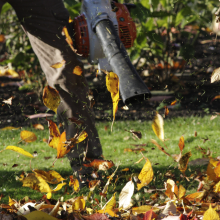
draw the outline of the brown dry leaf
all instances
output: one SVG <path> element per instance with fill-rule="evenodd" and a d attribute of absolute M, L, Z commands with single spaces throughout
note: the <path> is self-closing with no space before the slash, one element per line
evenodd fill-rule
<path fill-rule="evenodd" d="M 81 76 L 83 71 L 82 70 L 80 66 L 76 66 L 73 71 L 73 75 L 74 74 Z"/>
<path fill-rule="evenodd" d="M 70 120 L 70 121 L 77 124 L 78 125 L 84 124 L 85 123 L 81 120 L 74 117 L 68 119 Z"/>
<path fill-rule="evenodd" d="M 220 80 L 220 68 L 218 68 L 214 70 L 211 76 L 211 83 L 212 83 L 216 82 Z"/>
<path fill-rule="evenodd" d="M 32 132 L 26 130 L 22 130 L 24 131 L 21 131 L 20 135 L 21 139 L 27 143 L 29 143 L 33 142 L 37 140 L 37 136 Z"/>
<path fill-rule="evenodd" d="M 194 137 L 197 137 L 197 131 L 194 132 Z"/>
<path fill-rule="evenodd" d="M 112 126 L 113 126 L 114 121 L 115 119 L 115 115 L 118 109 L 119 95 L 119 79 L 117 75 L 113 72 L 109 72 L 106 76 L 106 83 L 107 89 L 111 94 L 111 96 L 113 104 L 113 119 Z M 111 131 L 112 129 L 112 127 L 111 126 Z"/>
<path fill-rule="evenodd" d="M 212 207 L 210 203 L 209 209 L 204 213 L 203 220 L 219 220 L 220 218 L 219 219 L 219 215 Z"/>
<path fill-rule="evenodd" d="M 94 191 L 94 190 L 96 187 L 97 186 L 100 184 L 100 180 L 91 180 L 89 183 L 89 187 L 90 191 Z"/>
<path fill-rule="evenodd" d="M 70 176 L 70 179 L 69 186 L 72 186 L 75 192 L 78 192 L 80 189 L 80 187 L 78 179 L 73 177 L 74 176 Z"/>
<path fill-rule="evenodd" d="M 91 162 L 92 163 L 86 164 L 82 164 L 86 167 L 92 167 L 96 170 L 102 170 L 104 171 L 109 169 L 114 166 L 114 163 L 112 161 L 106 160 L 96 159 Z"/>
<path fill-rule="evenodd" d="M 44 126 L 41 124 L 33 124 L 33 127 L 38 130 L 44 130 Z"/>
<path fill-rule="evenodd" d="M 125 171 L 123 172 L 129 171 L 129 168 L 125 168 L 121 170 L 122 172 Z"/>
<path fill-rule="evenodd" d="M 60 68 L 67 62 L 64 60 L 60 61 L 62 62 L 58 62 L 50 66 L 51 67 L 55 69 Z"/>
<path fill-rule="evenodd" d="M 176 198 L 174 192 L 172 190 L 172 185 L 171 184 L 167 182 L 166 185 L 166 192 L 165 193 L 167 197 L 170 197 L 168 198 L 172 200 Z"/>
<path fill-rule="evenodd" d="M 165 118 L 169 113 L 169 110 L 167 106 L 164 106 L 165 110 L 164 109 L 164 114 Z"/>
<path fill-rule="evenodd" d="M 17 164 L 13 164 L 12 168 L 17 167 L 19 165 Z"/>
<path fill-rule="evenodd" d="M 179 187 L 179 189 L 178 198 L 181 199 L 185 196 L 186 190 L 181 184 Z"/>
<path fill-rule="evenodd" d="M 10 97 L 9 99 L 1 101 L 4 102 L 5 104 L 12 105 L 12 101 L 13 97 Z"/>
<path fill-rule="evenodd" d="M 0 43 L 4 43 L 5 41 L 5 36 L 2 34 L 0 34 Z"/>
<path fill-rule="evenodd" d="M 43 91 L 43 101 L 44 105 L 56 113 L 57 113 L 57 109 L 59 105 L 61 100 L 60 99 L 59 92 L 55 89 L 49 86 L 46 86 Z"/>
<path fill-rule="evenodd" d="M 177 100 L 174 100 L 171 104 L 171 106 L 174 106 L 177 102 Z"/>
<path fill-rule="evenodd" d="M 13 146 L 8 146 L 4 149 L 7 150 L 11 150 L 21 154 L 28 157 L 33 158 L 34 158 L 34 156 L 28 152 L 19 147 Z"/>
<path fill-rule="evenodd" d="M 164 141 L 164 124 L 163 117 L 159 114 L 156 111 L 156 114 L 153 120 L 152 127 L 154 132 L 158 138 L 162 141 Z"/>
<path fill-rule="evenodd" d="M 139 175 L 138 178 L 141 182 L 142 183 L 137 183 L 137 187 L 139 191 L 143 186 L 147 186 L 152 180 L 154 175 L 152 167 L 150 162 L 149 159 L 145 158 L 146 162 Z"/>
<path fill-rule="evenodd" d="M 180 159 L 178 166 L 178 168 L 185 176 L 185 171 L 186 171 L 189 160 L 189 158 L 190 158 L 192 154 L 191 155 L 191 151 L 189 152 L 188 152 L 183 155 L 182 156 Z"/>
<path fill-rule="evenodd" d="M 218 115 L 212 115 L 210 118 L 210 120 L 214 120 L 217 116 Z"/>
<path fill-rule="evenodd" d="M 182 135 L 179 140 L 179 144 L 178 145 L 181 152 L 183 151 L 181 150 L 183 150 L 185 146 L 184 142 L 184 138 Z"/>
<path fill-rule="evenodd" d="M 157 140 L 152 139 L 150 140 L 152 144 L 153 143 L 156 147 L 157 145 L 157 148 L 168 156 L 171 157 L 171 155 L 164 150 L 164 148 L 159 145 L 156 141 Z"/>
<path fill-rule="evenodd" d="M 220 99 L 220 95 L 218 95 L 214 97 L 211 101 L 212 102 L 217 99 Z"/>
<path fill-rule="evenodd" d="M 142 135 L 140 131 L 134 131 L 132 128 L 130 131 L 125 129 L 125 131 L 132 133 L 134 136 L 135 137 L 139 139 L 143 138 L 142 137 Z"/>
<path fill-rule="evenodd" d="M 60 133 L 58 128 L 56 124 L 51 120 L 48 120 L 47 118 L 50 135 L 49 138 L 49 143 L 48 141 L 49 146 L 55 149 L 57 149 L 59 143 L 60 137 Z"/>
<path fill-rule="evenodd" d="M 72 205 L 72 209 L 73 211 L 77 211 L 84 210 L 85 206 L 85 201 L 83 197 L 84 196 L 80 196 L 78 197 L 77 197 L 75 201 L 74 201 Z"/>

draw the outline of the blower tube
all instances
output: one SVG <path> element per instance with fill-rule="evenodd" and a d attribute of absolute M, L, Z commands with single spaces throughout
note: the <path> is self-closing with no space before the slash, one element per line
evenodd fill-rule
<path fill-rule="evenodd" d="M 126 50 L 117 33 L 111 21 L 107 19 L 105 19 L 96 23 L 94 29 L 101 43 L 103 51 L 111 66 L 113 71 L 118 75 L 119 79 L 119 88 L 122 99 L 125 104 L 132 104 L 136 99 L 142 101 L 151 96 L 151 94 L 147 87 L 138 74 L 135 69 L 130 60 Z"/>

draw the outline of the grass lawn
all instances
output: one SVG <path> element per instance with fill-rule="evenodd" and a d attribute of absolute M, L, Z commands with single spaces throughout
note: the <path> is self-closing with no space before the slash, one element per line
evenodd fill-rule
<path fill-rule="evenodd" d="M 156 137 L 151 126 L 152 121 L 116 121 L 113 128 L 113 132 L 110 132 L 111 122 L 98 122 L 97 126 L 103 148 L 103 153 L 106 159 L 111 160 L 116 164 L 121 164 L 117 173 L 121 180 L 116 183 L 116 189 L 110 189 L 110 195 L 112 190 L 120 192 L 121 188 L 125 185 L 132 173 L 139 173 L 144 164 L 144 161 L 138 164 L 133 164 L 143 156 L 138 152 L 124 152 L 124 148 L 136 148 L 130 144 L 147 144 L 143 153 L 151 162 L 153 167 L 155 177 L 149 186 L 155 186 L 158 188 L 164 188 L 164 182 L 168 177 L 163 175 L 169 171 L 174 174 L 176 179 L 187 188 L 187 193 L 195 192 L 198 182 L 194 181 L 187 182 L 185 178 L 180 177 L 181 174 L 172 158 L 167 156 L 156 148 L 149 140 L 154 139 L 163 147 L 163 143 Z M 219 127 L 220 121 L 220 116 L 210 122 L 210 116 L 206 116 L 202 118 L 198 117 L 177 118 L 165 119 L 164 123 L 165 139 L 169 139 L 165 142 L 168 149 L 164 149 L 170 154 L 176 154 L 180 153 L 178 145 L 180 136 L 184 134 L 185 144 L 184 153 L 191 151 L 192 155 L 191 160 L 198 158 L 202 158 L 201 152 L 197 149 L 198 145 L 207 150 L 209 147 L 215 157 L 220 155 L 219 144 L 220 146 L 220 131 Z M 66 158 L 60 159 L 56 162 L 54 167 L 51 166 L 56 156 L 56 151 L 43 142 L 43 138 L 49 139 L 49 132 L 46 125 L 45 130 L 41 131 L 28 127 L 21 129 L 32 131 L 37 135 L 37 141 L 26 144 L 20 141 L 20 130 L 11 130 L 1 131 L 0 142 L 0 150 L 10 145 L 20 147 L 31 153 L 37 150 L 38 156 L 31 160 L 31 168 L 36 169 L 49 170 L 53 169 L 61 174 L 65 178 L 67 178 L 67 189 L 69 193 L 64 195 L 64 200 L 75 196 L 75 194 L 71 196 L 71 189 L 68 185 L 69 177 L 72 173 L 68 160 Z M 43 195 L 41 193 L 22 186 L 22 182 L 16 180 L 16 176 L 20 175 L 22 171 L 31 172 L 30 165 L 30 159 L 15 152 L 7 150 L 0 153 L 0 191 L 5 197 L 2 198 L 1 203 L 8 203 L 8 196 L 15 199 L 20 199 L 27 196 L 37 200 Z M 124 130 L 129 130 L 142 131 L 142 139 L 138 140 L 134 140 L 131 133 Z M 206 168 L 191 167 L 186 173 L 187 177 L 192 173 Z M 64 192 L 64 188 L 52 196 L 57 200 Z M 88 189 L 82 189 L 77 195 L 87 195 Z M 111 168 L 106 175 L 111 174 L 115 168 Z M 129 168 L 130 170 L 126 172 L 120 171 L 124 168 Z M 143 188 L 141 192 L 145 197 L 149 196 L 144 194 Z M 194 136 L 195 131 L 197 131 L 197 137 Z M 206 138 L 210 139 L 204 143 Z M 46 160 L 45 157 L 52 157 Z M 18 166 L 12 167 L 15 163 Z M 95 193 L 99 194 L 100 190 Z"/>

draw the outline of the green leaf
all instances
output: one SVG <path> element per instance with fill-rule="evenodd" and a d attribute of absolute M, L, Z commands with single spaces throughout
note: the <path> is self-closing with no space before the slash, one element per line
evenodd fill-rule
<path fill-rule="evenodd" d="M 150 14 L 150 10 L 143 6 L 142 4 L 138 3 L 136 4 L 136 8 L 132 9 L 131 11 L 131 15 L 134 19 L 135 17 L 137 18 L 141 21 L 139 22 L 146 22 L 146 21 Z"/>
<path fill-rule="evenodd" d="M 136 49 L 133 49 L 130 55 L 131 62 L 132 61 L 136 59 L 140 56 L 140 49 L 138 48 L 134 48 Z"/>
<path fill-rule="evenodd" d="M 164 46 L 162 39 L 160 35 L 155 33 L 154 31 L 151 31 L 147 33 L 147 35 L 150 39 L 152 41 L 156 43 L 159 47 L 163 48 Z"/>
<path fill-rule="evenodd" d="M 150 15 L 150 17 L 166 17 L 174 14 L 171 13 L 166 11 L 154 11 L 156 12 L 152 12 Z"/>
<path fill-rule="evenodd" d="M 25 57 L 24 53 L 23 52 L 19 52 L 14 58 L 13 60 L 13 64 L 16 65 L 23 61 L 24 61 Z"/>
<path fill-rule="evenodd" d="M 5 3 L 2 8 L 1 13 L 0 11 L 1 15 L 3 14 L 12 8 L 10 4 L 9 3 Z"/>
<path fill-rule="evenodd" d="M 192 10 L 188 7 L 184 7 L 183 9 L 178 12 L 176 18 L 175 22 L 175 26 L 179 25 L 182 21 L 186 19 L 186 17 L 191 15 L 192 14 Z"/>

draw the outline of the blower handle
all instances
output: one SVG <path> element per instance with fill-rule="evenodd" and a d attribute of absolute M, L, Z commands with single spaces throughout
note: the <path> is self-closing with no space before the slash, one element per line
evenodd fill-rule
<path fill-rule="evenodd" d="M 135 69 L 130 60 L 126 50 L 118 35 L 112 22 L 108 19 L 104 19 L 98 21 L 93 27 L 101 43 L 103 51 L 111 66 L 113 71 L 118 75 L 119 79 L 119 88 L 122 99 L 125 104 L 128 104 L 134 102 L 134 100 L 143 100 L 150 97 L 151 94 L 147 87 L 138 74 Z"/>

